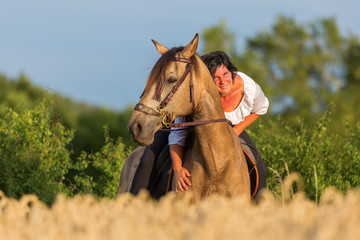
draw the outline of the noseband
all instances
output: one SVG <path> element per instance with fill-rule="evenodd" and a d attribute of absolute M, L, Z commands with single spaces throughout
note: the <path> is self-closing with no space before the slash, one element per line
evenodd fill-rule
<path fill-rule="evenodd" d="M 194 87 L 193 82 L 193 76 L 192 71 L 193 63 L 191 59 L 181 58 L 175 58 L 170 61 L 176 61 L 180 62 L 187 63 L 186 68 L 184 73 L 177 83 L 158 106 L 156 110 L 141 103 L 135 104 L 134 110 L 136 110 L 152 116 L 160 117 L 162 126 L 167 128 L 174 127 L 178 127 L 193 126 L 211 123 L 220 122 L 230 122 L 226 119 L 221 119 L 201 121 L 182 123 L 175 124 L 171 122 L 172 117 L 172 113 L 170 113 L 164 109 L 170 101 L 173 96 L 184 81 L 189 73 L 190 75 L 190 85 L 189 83 L 190 91 L 190 102 L 192 103 L 192 107 L 193 113 L 195 110 Z M 153 99 L 159 99 L 162 92 L 162 88 L 158 81 L 156 90 L 154 94 Z"/>

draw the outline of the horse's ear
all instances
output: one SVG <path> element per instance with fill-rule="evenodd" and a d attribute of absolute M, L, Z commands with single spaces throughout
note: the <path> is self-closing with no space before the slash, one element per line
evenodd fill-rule
<path fill-rule="evenodd" d="M 162 55 L 166 52 L 169 51 L 167 50 L 169 49 L 164 46 L 160 44 L 154 40 L 151 41 L 154 43 L 154 44 L 158 52 Z"/>
<path fill-rule="evenodd" d="M 198 34 L 196 34 L 193 40 L 183 49 L 182 54 L 185 58 L 189 59 L 190 58 L 195 54 L 196 50 L 197 50 L 199 37 Z"/>

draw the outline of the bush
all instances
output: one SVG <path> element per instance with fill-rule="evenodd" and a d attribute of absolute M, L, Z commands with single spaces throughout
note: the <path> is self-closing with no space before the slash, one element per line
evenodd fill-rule
<path fill-rule="evenodd" d="M 298 121 L 298 125 L 292 128 L 284 122 L 280 116 L 274 121 L 266 117 L 249 132 L 261 154 L 268 169 L 268 188 L 273 190 L 276 194 L 281 194 L 281 184 L 278 182 L 290 173 L 288 172 L 297 172 L 301 174 L 304 182 L 306 192 L 309 198 L 313 200 L 317 200 L 325 189 L 330 186 L 334 186 L 343 192 L 351 188 L 360 186 L 360 122 L 350 123 L 343 123 L 343 134 L 336 134 L 330 131 L 328 127 L 332 117 L 331 109 L 323 114 L 320 118 L 316 120 L 316 124 L 310 128 L 304 125 L 300 118 Z"/>
<path fill-rule="evenodd" d="M 89 194 L 93 194 L 99 197 L 115 198 L 119 184 L 121 169 L 127 156 L 130 152 L 131 149 L 125 150 L 125 146 L 119 137 L 115 144 L 109 135 L 109 130 L 107 126 L 104 127 L 105 137 L 105 144 L 98 152 L 92 153 L 88 153 L 84 151 L 81 154 L 77 159 L 77 163 L 74 165 L 77 173 L 74 178 L 75 182 L 72 191 L 69 195 L 73 195 L 76 193 Z"/>
<path fill-rule="evenodd" d="M 46 98 L 31 110 L 25 110 L 19 113 L 9 109 L 6 115 L 0 121 L 0 189 L 9 197 L 19 198 L 24 194 L 34 193 L 44 202 L 51 204 L 58 193 L 62 192 L 70 196 L 76 193 L 92 193 L 101 197 L 114 197 L 118 186 L 121 168 L 126 155 L 125 147 L 119 138 L 115 144 L 108 134 L 108 129 L 105 129 L 106 143 L 100 151 L 89 154 L 85 152 L 74 161 L 71 157 L 70 144 L 74 135 L 74 130 L 66 129 L 56 117 L 53 103 L 50 99 Z"/>
<path fill-rule="evenodd" d="M 66 175 L 71 167 L 70 153 L 67 147 L 73 136 L 73 131 L 65 129 L 59 122 L 52 119 L 52 109 L 48 102 L 45 100 L 32 110 L 26 110 L 19 114 L 10 109 L 3 119 L 0 120 L 0 188 L 4 191 L 7 196 L 18 198 L 24 194 L 31 193 L 38 195 L 40 199 L 48 203 L 52 202 L 57 193 L 63 191 L 65 187 L 63 183 Z"/>

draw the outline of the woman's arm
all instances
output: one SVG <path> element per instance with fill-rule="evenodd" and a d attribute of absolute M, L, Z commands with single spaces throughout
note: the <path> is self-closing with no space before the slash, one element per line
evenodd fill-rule
<path fill-rule="evenodd" d="M 252 113 L 250 114 L 244 118 L 245 119 L 236 125 L 234 126 L 233 127 L 234 130 L 238 136 L 252 123 L 259 117 L 259 115 L 254 113 Z"/>
<path fill-rule="evenodd" d="M 181 191 L 188 190 L 188 186 L 191 186 L 190 178 L 190 174 L 187 169 L 185 169 L 182 165 L 183 150 L 184 146 L 177 144 L 170 144 L 170 155 L 172 160 L 174 173 L 175 175 L 176 189 L 176 193 L 179 189 Z"/>

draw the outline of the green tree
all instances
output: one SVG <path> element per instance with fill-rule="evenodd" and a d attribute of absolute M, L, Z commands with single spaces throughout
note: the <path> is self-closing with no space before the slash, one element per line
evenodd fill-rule
<path fill-rule="evenodd" d="M 222 20 L 219 24 L 211 27 L 204 30 L 202 35 L 203 43 L 203 51 L 206 53 L 213 52 L 211 51 L 221 50 L 226 52 L 231 55 L 235 55 L 235 35 L 232 33 L 227 29 L 227 25 L 225 20 Z"/>
<path fill-rule="evenodd" d="M 278 195 L 282 195 L 281 182 L 289 173 L 294 172 L 300 173 L 305 186 L 305 191 L 308 197 L 313 200 L 318 200 L 324 190 L 332 185 L 344 193 L 351 188 L 360 187 L 360 120 L 353 124 L 348 123 L 342 126 L 344 129 L 342 134 L 334 133 L 329 127 L 330 123 L 334 120 L 334 116 L 332 112 L 333 104 L 330 109 L 315 119 L 315 123 L 311 127 L 307 125 L 299 118 L 297 123 L 292 125 L 287 124 L 279 114 L 276 118 L 266 117 L 260 118 L 258 124 L 253 126 L 249 132 L 250 136 L 254 139 L 268 169 L 267 187 Z"/>
<path fill-rule="evenodd" d="M 346 78 L 349 86 L 352 87 L 360 85 L 360 67 L 359 63 L 360 55 L 360 45 L 358 37 L 354 36 L 351 36 L 348 40 L 348 46 L 344 55 L 344 60 L 346 67 Z"/>

